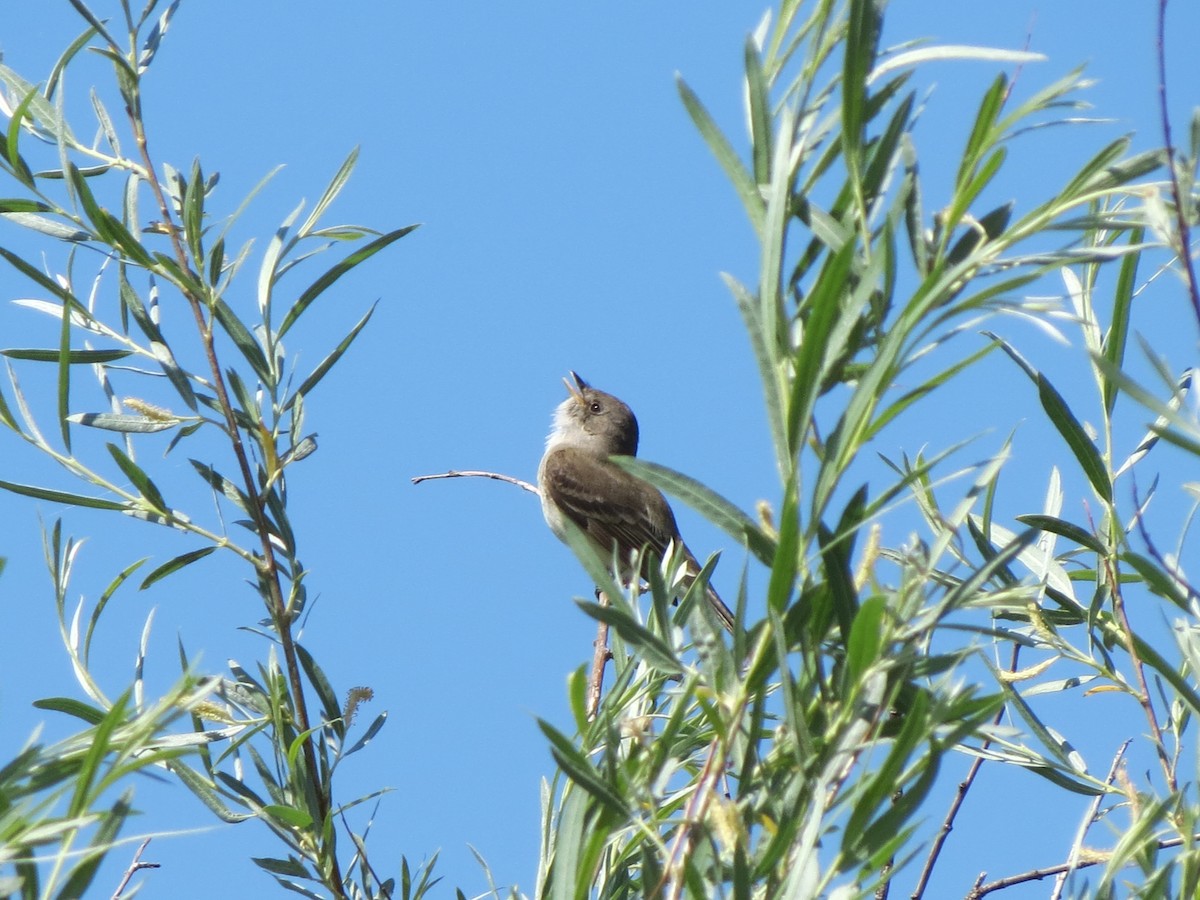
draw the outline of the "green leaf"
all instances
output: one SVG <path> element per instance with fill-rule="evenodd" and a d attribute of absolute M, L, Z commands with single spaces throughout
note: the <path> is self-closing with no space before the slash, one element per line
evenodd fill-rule
<path fill-rule="evenodd" d="M 250 502 L 244 493 L 229 479 L 223 476 L 212 467 L 195 459 L 189 459 L 190 463 L 205 481 L 217 492 L 232 502 L 248 514 L 250 509 Z"/>
<path fill-rule="evenodd" d="M 649 663 L 666 674 L 679 674 L 684 670 L 669 645 L 634 619 L 628 611 L 618 606 L 601 604 L 587 601 L 577 600 L 577 604 L 587 615 L 616 629 L 617 633 Z"/>
<path fill-rule="evenodd" d="M 340 702 L 330 682 L 309 652 L 298 642 L 295 647 L 302 666 L 322 705 L 326 720 L 334 726 L 340 737 L 345 735 L 345 724 L 342 720 L 342 711 Z"/>
<path fill-rule="evenodd" d="M 361 737 L 348 749 L 341 756 L 344 758 L 362 749 L 375 737 L 385 724 L 389 713 L 385 711 L 377 716 Z"/>
<path fill-rule="evenodd" d="M 775 357 L 773 336 L 769 334 L 757 299 L 739 282 L 730 275 L 722 275 L 723 279 L 733 294 L 749 337 L 763 387 L 768 425 L 770 429 L 778 467 L 780 473 L 787 473 L 791 467 L 784 408 L 784 387 L 779 374 L 781 366 Z"/>
<path fill-rule="evenodd" d="M 306 289 L 287 312 L 278 332 L 278 338 L 282 338 L 308 308 L 320 295 L 345 274 L 382 249 L 416 229 L 419 225 L 414 224 L 384 234 L 348 256 L 330 268 Z"/>
<path fill-rule="evenodd" d="M 604 806 L 623 820 L 628 816 L 624 798 L 611 787 L 591 763 L 568 739 L 545 720 L 538 719 L 538 726 L 550 742 L 552 755 L 565 774 L 577 785 L 597 800 Z"/>
<path fill-rule="evenodd" d="M 31 213 L 12 212 L 2 214 L 8 219 L 16 224 L 58 240 L 75 243 L 91 240 L 93 236 L 90 232 L 84 231 L 73 225 Z"/>
<path fill-rule="evenodd" d="M 771 126 L 771 103 L 757 44 L 752 38 L 747 40 L 744 52 L 746 76 L 746 97 L 749 113 L 754 170 L 754 178 L 757 184 L 766 184 L 771 182 L 771 148 L 774 143 Z"/>
<path fill-rule="evenodd" d="M 153 509 L 165 515 L 170 513 L 170 509 L 156 486 L 146 473 L 129 457 L 119 448 L 115 444 L 109 443 L 105 445 L 109 452 L 127 478 L 131 481 L 142 497 L 146 499 Z"/>
<path fill-rule="evenodd" d="M 150 349 L 165 374 L 180 397 L 191 410 L 196 411 L 198 406 L 196 397 L 188 377 L 181 369 L 168 345 L 159 341 L 151 340 Z"/>
<path fill-rule="evenodd" d="M 1071 449 L 1077 461 L 1098 495 L 1109 504 L 1113 501 L 1112 485 L 1101 453 L 1089 437 L 1060 394 L 1050 381 L 1025 360 L 1016 349 L 992 332 L 983 333 L 996 341 L 1021 368 L 1037 386 L 1040 401 L 1047 416 Z"/>
<path fill-rule="evenodd" d="M 1104 337 L 1102 353 L 1112 366 L 1118 369 L 1122 367 L 1129 332 L 1134 292 L 1136 288 L 1138 262 L 1141 258 L 1141 253 L 1130 253 L 1122 259 L 1116 286 L 1113 292 L 1113 307 L 1110 326 Z M 1100 375 L 1103 379 L 1103 401 L 1106 412 L 1111 416 L 1120 388 L 1111 378 L 1105 377 L 1101 370 Z M 1130 231 L 1128 245 L 1132 247 L 1140 244 L 1144 236 L 1144 228 L 1135 228 Z"/>
<path fill-rule="evenodd" d="M 619 457 L 610 459 L 614 464 L 681 500 L 747 548 L 765 565 L 770 565 L 775 553 L 775 542 L 748 516 L 735 505 L 697 480 L 664 466 L 634 457 Z"/>
<path fill-rule="evenodd" d="M 54 207 L 37 200 L 22 198 L 0 198 L 0 214 L 9 215 L 16 213 L 38 213 L 55 211 Z"/>
<path fill-rule="evenodd" d="M 144 590 L 159 581 L 193 563 L 216 552 L 217 546 L 208 546 L 179 555 L 153 570 L 142 582 L 139 589 Z"/>
<path fill-rule="evenodd" d="M 152 433 L 167 430 L 177 426 L 181 420 L 170 421 L 138 415 L 107 413 L 76 413 L 67 417 L 68 420 L 77 424 L 124 433 Z"/>
<path fill-rule="evenodd" d="M 687 111 L 701 135 L 735 189 L 756 232 L 761 235 L 764 225 L 766 210 L 756 182 L 739 158 L 736 152 L 703 104 L 683 79 L 677 76 L 676 81 L 681 98 Z"/>
<path fill-rule="evenodd" d="M 288 400 L 284 408 L 289 410 L 299 397 L 308 395 L 339 360 L 369 321 L 377 306 L 377 302 L 371 306 L 367 312 L 328 356 L 324 358 Z"/>
<path fill-rule="evenodd" d="M 212 304 L 212 308 L 217 320 L 254 371 L 258 378 L 268 385 L 274 385 L 275 381 L 271 367 L 258 342 L 234 312 L 222 298 L 216 297 Z"/>
<path fill-rule="evenodd" d="M 65 355 L 67 364 L 99 364 L 111 362 L 131 356 L 132 351 L 124 350 L 67 350 Z M 64 355 L 62 349 L 22 348 L 0 349 L 0 354 L 9 358 L 30 361 L 62 363 Z M 68 324 L 71 317 L 63 317 Z"/>
<path fill-rule="evenodd" d="M 298 859 L 290 858 L 286 860 L 273 858 L 254 857 L 250 859 L 261 868 L 273 874 L 310 879 L 314 877 Z"/>
<path fill-rule="evenodd" d="M 90 725 L 97 725 L 105 718 L 105 711 L 95 706 L 83 702 L 73 698 L 57 697 L 34 700 L 33 706 L 40 709 L 64 713 L 80 719 Z"/>
<path fill-rule="evenodd" d="M 2 148 L 9 161 L 14 176 L 26 187 L 34 188 L 34 181 L 32 172 L 18 150 L 22 124 L 34 99 L 42 100 L 36 88 L 29 86 L 22 100 L 13 111 Z"/>
<path fill-rule="evenodd" d="M 1031 527 L 1064 537 L 1086 548 L 1104 556 L 1108 555 L 1108 549 L 1101 540 L 1089 532 L 1074 524 L 1053 516 L 1036 514 L 1017 515 L 1017 520 Z"/>
<path fill-rule="evenodd" d="M 302 238 L 308 236 L 331 204 L 339 194 L 349 179 L 356 165 L 359 156 L 360 148 L 356 146 L 351 151 L 343 162 L 309 215 L 297 232 L 298 236 Z"/>
<path fill-rule="evenodd" d="M 261 814 L 265 817 L 270 818 L 299 830 L 307 830 L 313 826 L 313 818 L 308 812 L 293 807 L 274 804 L 270 804 L 262 807 Z"/>
<path fill-rule="evenodd" d="M 0 489 L 7 490 L 14 493 L 43 500 L 81 507 L 119 511 L 127 511 L 130 506 L 126 503 L 113 501 L 28 485 L 4 481 L 0 481 Z"/>
<path fill-rule="evenodd" d="M 846 647 L 847 676 L 851 684 L 859 683 L 867 671 L 878 661 L 882 646 L 884 617 L 887 610 L 887 602 L 885 597 L 876 595 L 869 598 L 862 603 L 854 617 Z"/>

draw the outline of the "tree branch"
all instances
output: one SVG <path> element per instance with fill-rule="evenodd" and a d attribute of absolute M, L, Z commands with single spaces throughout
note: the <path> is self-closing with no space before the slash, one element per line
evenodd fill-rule
<path fill-rule="evenodd" d="M 415 485 L 425 481 L 443 479 L 463 477 L 482 477 L 513 484 L 527 491 L 540 496 L 540 492 L 535 485 L 512 476 L 487 471 L 475 470 L 450 470 L 444 473 L 423 475 L 412 477 L 411 482 Z"/>
<path fill-rule="evenodd" d="M 112 895 L 111 900 L 119 900 L 128 884 L 135 873 L 140 870 L 160 867 L 159 863 L 144 862 L 140 861 L 140 857 L 152 839 L 148 837 L 142 841 L 135 853 L 132 860 L 116 890 Z"/>

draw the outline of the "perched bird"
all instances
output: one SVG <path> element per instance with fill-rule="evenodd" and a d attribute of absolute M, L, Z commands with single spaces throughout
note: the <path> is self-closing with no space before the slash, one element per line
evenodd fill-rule
<path fill-rule="evenodd" d="M 591 387 L 573 371 L 570 380 L 564 379 L 570 396 L 557 407 L 538 473 L 542 507 L 547 524 L 557 537 L 565 541 L 565 520 L 570 520 L 594 541 L 605 560 L 611 558 L 615 546 L 618 559 L 625 561 L 625 570 L 615 574 L 627 582 L 633 575 L 630 562 L 633 554 L 647 548 L 661 560 L 672 541 L 686 559 L 685 587 L 690 585 L 702 568 L 682 540 L 671 508 L 660 490 L 614 464 L 608 457 L 615 455 L 636 456 L 639 434 L 637 421 L 631 409 L 620 399 Z M 735 616 L 710 586 L 706 597 L 724 626 L 732 632 Z"/>

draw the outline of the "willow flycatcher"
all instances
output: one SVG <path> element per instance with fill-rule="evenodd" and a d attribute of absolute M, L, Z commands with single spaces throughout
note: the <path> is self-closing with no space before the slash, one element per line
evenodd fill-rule
<path fill-rule="evenodd" d="M 547 524 L 557 537 L 565 541 L 565 520 L 570 520 L 593 540 L 605 559 L 611 558 L 615 547 L 618 560 L 624 561 L 625 570 L 614 574 L 623 580 L 630 580 L 632 556 L 647 549 L 661 560 L 672 543 L 682 552 L 686 563 L 684 589 L 694 581 L 701 568 L 682 540 L 671 508 L 660 490 L 611 462 L 611 455 L 636 456 L 639 436 L 638 423 L 631 409 L 618 398 L 595 389 L 572 371 L 570 380 L 563 379 L 570 396 L 557 407 L 538 473 L 542 507 Z M 732 632 L 736 618 L 710 585 L 705 595 L 724 626 Z M 642 572 L 650 560 L 643 556 Z"/>

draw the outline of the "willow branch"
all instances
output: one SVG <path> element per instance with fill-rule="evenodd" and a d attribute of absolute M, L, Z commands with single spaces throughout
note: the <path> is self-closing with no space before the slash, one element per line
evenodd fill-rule
<path fill-rule="evenodd" d="M 481 470 L 450 470 L 444 473 L 420 475 L 411 478 L 411 482 L 415 485 L 425 481 L 464 477 L 482 477 L 500 481 L 515 485 L 536 495 L 540 495 L 538 488 L 532 484 L 512 476 Z"/>

